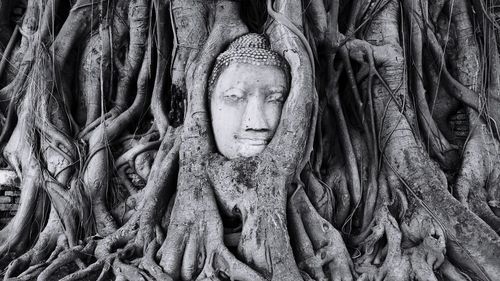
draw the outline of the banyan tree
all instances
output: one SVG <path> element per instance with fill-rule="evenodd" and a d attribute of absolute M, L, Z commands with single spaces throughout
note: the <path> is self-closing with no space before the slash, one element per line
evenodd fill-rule
<path fill-rule="evenodd" d="M 19 209 L 0 233 L 0 270 L 4 280 L 483 280 L 500 280 L 500 20 L 499 0 L 187 0 L 1 0 L 0 5 L 0 143 L 2 168 L 15 171 L 21 192 Z"/>

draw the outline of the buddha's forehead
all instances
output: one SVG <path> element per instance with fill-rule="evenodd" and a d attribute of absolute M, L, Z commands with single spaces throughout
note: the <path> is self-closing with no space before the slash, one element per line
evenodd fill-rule
<path fill-rule="evenodd" d="M 243 63 L 234 63 L 229 65 L 226 69 L 224 69 L 216 83 L 216 90 L 219 89 L 229 87 L 236 85 L 252 87 L 260 87 L 287 88 L 286 74 L 285 74 L 284 70 L 276 66 L 268 65 L 259 65 Z"/>

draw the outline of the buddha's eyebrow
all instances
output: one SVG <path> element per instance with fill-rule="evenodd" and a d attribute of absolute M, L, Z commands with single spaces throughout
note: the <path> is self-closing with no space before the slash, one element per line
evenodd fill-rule
<path fill-rule="evenodd" d="M 222 92 L 224 94 L 229 91 L 233 90 L 237 90 L 241 92 L 246 94 L 246 91 L 241 88 L 235 86 L 231 86 L 231 87 L 227 89 Z"/>
<path fill-rule="evenodd" d="M 269 91 L 275 93 L 273 92 L 277 92 L 284 93 L 286 90 L 286 88 L 282 87 L 271 87 L 269 90 Z"/>

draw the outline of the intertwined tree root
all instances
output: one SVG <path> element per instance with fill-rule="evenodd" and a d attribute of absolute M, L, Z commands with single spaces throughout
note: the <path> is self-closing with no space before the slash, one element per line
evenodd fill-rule
<path fill-rule="evenodd" d="M 20 206 L 14 218 L 0 232 L 0 276 L 8 280 L 264 280 L 500 280 L 500 217 L 498 106 L 500 89 L 498 31 L 491 4 L 479 0 L 437 1 L 322 1 L 142 0 L 92 1 L 28 0 L 21 21 L 12 9 L 21 4 L 3 0 L 0 12 L 1 89 L 0 94 L 0 143 L 5 161 L 20 179 Z M 273 48 L 287 60 L 291 69 L 291 87 L 276 134 L 263 152 L 255 157 L 229 160 L 218 154 L 213 141 L 205 86 L 215 59 L 233 39 L 252 31 L 267 33 Z M 464 108 L 471 128 L 461 154 L 446 121 L 459 107 Z"/>

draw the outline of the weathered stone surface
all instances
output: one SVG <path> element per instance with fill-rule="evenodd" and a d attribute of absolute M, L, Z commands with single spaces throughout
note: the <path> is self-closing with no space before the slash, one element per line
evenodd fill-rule
<path fill-rule="evenodd" d="M 15 171 L 8 169 L 0 169 L 0 183 L 1 189 L 7 189 L 7 187 L 10 191 L 12 188 L 17 188 L 18 184 L 19 186 L 17 175 L 16 175 Z"/>

